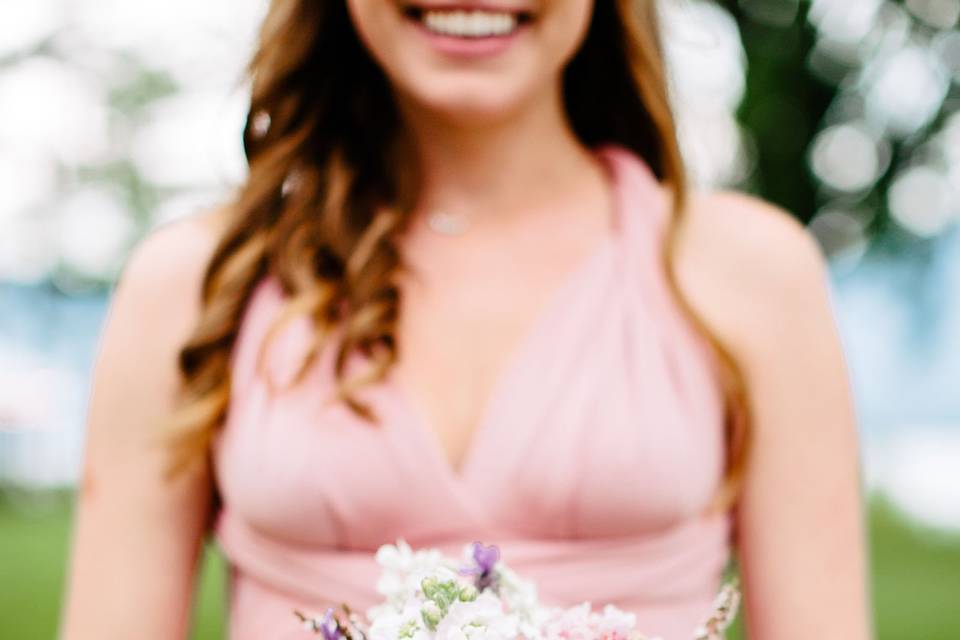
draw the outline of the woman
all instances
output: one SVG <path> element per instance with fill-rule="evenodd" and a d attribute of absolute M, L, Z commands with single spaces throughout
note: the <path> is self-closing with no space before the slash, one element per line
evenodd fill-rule
<path fill-rule="evenodd" d="M 252 66 L 253 96 L 245 137 L 250 177 L 228 206 L 155 231 L 135 252 L 117 286 L 97 365 L 63 631 L 67 638 L 173 638 L 185 635 L 198 550 L 210 526 L 232 564 L 231 638 L 285 637 L 294 606 L 314 610 L 343 600 L 361 608 L 375 601 L 373 549 L 395 539 L 453 550 L 476 538 L 497 544 L 515 569 L 539 581 L 543 598 L 559 604 L 614 602 L 637 613 L 640 628 L 671 640 L 688 637 L 706 613 L 731 550 L 739 560 L 751 638 L 869 638 L 855 423 L 819 253 L 802 227 L 774 205 L 737 192 L 688 193 L 670 116 L 653 0 L 346 0 L 273 0 Z M 174 435 L 156 446 L 155 424 Z"/>

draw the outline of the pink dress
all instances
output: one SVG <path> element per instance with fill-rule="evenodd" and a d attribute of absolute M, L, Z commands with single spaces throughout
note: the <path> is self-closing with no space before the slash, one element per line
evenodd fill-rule
<path fill-rule="evenodd" d="M 214 441 L 215 472 L 224 503 L 215 521 L 215 537 L 230 563 L 229 637 L 235 640 L 312 637 L 298 627 L 293 608 L 321 612 L 326 605 L 346 602 L 359 611 L 377 602 L 375 549 L 402 538 L 414 547 L 433 546 L 459 558 L 463 545 L 475 540 L 500 546 L 502 557 L 520 574 L 538 582 L 541 600 L 551 604 L 611 603 L 636 613 L 641 630 L 668 640 L 687 640 L 709 613 L 730 553 L 731 514 L 702 514 L 723 473 L 722 397 L 712 354 L 673 302 L 660 265 L 660 237 L 668 211 L 648 164 L 627 148 L 610 143 L 594 148 L 611 173 L 617 201 L 616 233 L 570 273 L 512 354 L 493 391 L 459 472 L 453 471 L 437 439 L 392 380 L 366 387 L 361 394 L 381 417 L 381 427 L 369 426 L 342 406 L 323 402 L 332 384 L 332 348 L 326 347 L 300 386 L 272 395 L 254 366 L 261 340 L 284 299 L 276 280 L 268 277 L 259 283 L 245 313 L 232 357 L 234 391 L 225 426 Z M 273 377 L 281 381 L 291 374 L 312 332 L 306 320 L 297 320 L 278 336 L 266 360 Z"/>

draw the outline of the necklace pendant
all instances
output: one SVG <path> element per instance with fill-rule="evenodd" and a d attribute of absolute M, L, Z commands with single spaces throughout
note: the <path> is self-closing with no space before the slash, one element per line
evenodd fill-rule
<path fill-rule="evenodd" d="M 462 216 L 458 216 L 444 212 L 431 212 L 426 219 L 428 226 L 434 231 L 443 235 L 454 236 L 462 235 L 467 230 L 468 226 L 466 219 Z"/>

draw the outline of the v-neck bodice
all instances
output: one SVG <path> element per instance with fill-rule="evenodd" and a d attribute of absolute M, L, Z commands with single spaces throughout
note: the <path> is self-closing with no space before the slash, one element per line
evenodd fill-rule
<path fill-rule="evenodd" d="M 474 452 L 486 438 L 486 433 L 491 427 L 487 424 L 497 421 L 496 413 L 502 403 L 501 398 L 515 383 L 515 370 L 535 356 L 529 352 L 539 340 L 544 326 L 554 323 L 556 316 L 565 313 L 571 298 L 578 295 L 578 288 L 595 275 L 597 269 L 609 268 L 609 263 L 623 239 L 624 227 L 622 217 L 629 204 L 623 200 L 625 193 L 617 179 L 615 163 L 610 162 L 610 153 L 601 153 L 608 185 L 612 185 L 612 214 L 607 216 L 608 224 L 603 236 L 589 252 L 566 271 L 548 293 L 545 300 L 527 322 L 518 339 L 510 348 L 481 406 L 479 417 L 467 438 L 466 448 L 457 464 L 451 460 L 424 412 L 415 406 L 404 384 L 392 372 L 383 383 L 387 393 L 392 393 L 392 401 L 407 409 L 412 427 L 423 432 L 425 449 L 434 450 L 442 467 L 446 467 L 449 475 L 457 480 L 473 471 L 475 456 Z"/>
<path fill-rule="evenodd" d="M 610 168 L 618 210 L 616 235 L 565 279 L 514 350 L 494 387 L 458 472 L 452 469 L 440 445 L 398 386 L 387 381 L 360 390 L 381 420 L 379 426 L 368 425 L 342 405 L 325 402 L 333 383 L 333 341 L 327 343 L 298 386 L 273 392 L 256 365 L 262 340 L 286 299 L 271 276 L 259 282 L 247 306 L 231 358 L 233 392 L 224 426 L 214 441 L 215 475 L 223 502 L 215 523 L 215 536 L 231 564 L 230 638 L 283 638 L 285 629 L 297 630 L 291 609 L 345 602 L 361 609 L 377 602 L 375 549 L 401 537 L 414 546 L 434 546 L 458 555 L 462 545 L 477 539 L 500 546 L 503 558 L 519 572 L 538 581 L 541 599 L 557 604 L 612 603 L 635 612 L 641 629 L 669 640 L 685 640 L 708 613 L 729 553 L 730 514 L 710 515 L 703 513 L 724 472 L 723 405 L 716 364 L 705 341 L 687 321 L 671 296 L 661 267 L 661 240 L 669 210 L 645 160 L 624 147 L 610 143 L 594 149 Z M 265 368 L 280 383 L 291 376 L 311 338 L 311 325 L 304 319 L 291 321 L 266 350 Z"/>

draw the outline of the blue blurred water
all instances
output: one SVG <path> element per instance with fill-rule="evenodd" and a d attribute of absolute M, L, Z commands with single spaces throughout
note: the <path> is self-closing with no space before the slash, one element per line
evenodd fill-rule
<path fill-rule="evenodd" d="M 960 270 L 960 233 L 955 229 L 923 250 L 894 258 L 869 256 L 850 272 L 833 272 L 833 287 L 836 315 L 850 368 L 855 397 L 863 428 L 868 435 L 881 436 L 892 431 L 920 426 L 960 430 Z"/>

